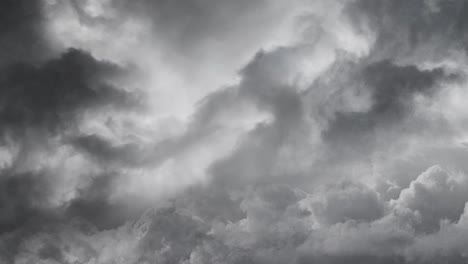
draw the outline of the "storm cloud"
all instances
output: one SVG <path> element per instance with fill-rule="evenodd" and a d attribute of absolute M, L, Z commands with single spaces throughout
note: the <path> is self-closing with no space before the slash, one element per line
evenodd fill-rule
<path fill-rule="evenodd" d="M 468 135 L 466 39 L 468 5 L 460 0 L 371 1 L 367 0 L 220 1 L 204 0 L 171 1 L 71 0 L 39 0 L 35 1 L 6 1 L 0 4 L 0 263 L 100 263 L 177 263 L 181 264 L 236 263 L 463 263 L 467 262 L 468 214 L 468 168 L 466 164 Z"/>

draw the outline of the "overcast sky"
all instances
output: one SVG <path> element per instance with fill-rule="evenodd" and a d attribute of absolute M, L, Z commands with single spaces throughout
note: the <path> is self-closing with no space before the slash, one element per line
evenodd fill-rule
<path fill-rule="evenodd" d="M 30 0 L 1 0 L 0 5 L 0 264 L 257 264 L 468 263 L 468 0 Z"/>

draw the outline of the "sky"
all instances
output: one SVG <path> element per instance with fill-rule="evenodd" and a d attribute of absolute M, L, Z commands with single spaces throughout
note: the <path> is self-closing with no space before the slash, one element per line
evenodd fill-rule
<path fill-rule="evenodd" d="M 468 0 L 18 0 L 0 1 L 0 264 L 346 264 L 385 264 L 466 263 L 468 259 L 468 89 Z"/>

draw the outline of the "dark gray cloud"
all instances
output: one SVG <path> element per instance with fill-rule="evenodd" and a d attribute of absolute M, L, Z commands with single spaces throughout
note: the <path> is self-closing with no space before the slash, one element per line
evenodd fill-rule
<path fill-rule="evenodd" d="M 42 222 L 42 218 L 53 217 L 54 212 L 49 211 L 46 206 L 49 195 L 50 189 L 51 188 L 48 181 L 52 179 L 46 179 L 46 172 L 26 173 L 21 173 L 15 174 L 7 170 L 1 172 L 0 188 L 2 189 L 2 193 L 0 201 L 1 205 L 0 232 L 2 233 L 19 228 L 29 223 Z"/>
<path fill-rule="evenodd" d="M 44 17 L 40 0 L 26 1 L 12 1 L 8 0 L 1 3 L 0 8 L 0 67 L 2 68 L 7 64 L 24 61 L 33 62 L 46 58 L 49 52 L 48 40 L 45 34 L 44 21 Z"/>
<path fill-rule="evenodd" d="M 361 145 L 363 149 L 372 148 L 377 136 L 381 136 L 380 130 L 387 130 L 403 122 L 408 118 L 414 117 L 415 98 L 418 96 L 431 97 L 442 90 L 441 83 L 456 79 L 455 75 L 449 73 L 445 73 L 443 68 L 438 68 L 431 70 L 420 70 L 415 65 L 405 66 L 396 65 L 388 60 L 383 61 L 375 62 L 363 66 L 357 65 L 353 67 L 362 67 L 362 69 L 348 77 L 349 81 L 350 89 L 355 89 L 353 86 L 364 86 L 370 94 L 371 104 L 369 108 L 363 111 L 357 112 L 338 112 L 327 129 L 323 134 L 325 140 L 338 145 L 338 147 L 345 147 L 349 144 L 356 146 Z M 423 121 L 414 121 L 412 127 L 406 126 L 403 131 L 399 131 L 399 133 L 417 133 L 426 126 Z M 361 91 L 356 89 L 356 94 Z"/>
<path fill-rule="evenodd" d="M 106 79 L 119 74 L 122 70 L 117 66 L 109 63 L 97 61 L 88 53 L 72 48 L 57 59 L 51 60 L 38 67 L 27 64 L 14 64 L 2 73 L 1 84 L 1 114 L 2 130 L 30 127 L 40 127 L 50 131 L 62 128 L 74 123 L 73 119 L 77 118 L 81 111 L 98 106 L 102 106 L 115 104 L 130 107 L 136 105 L 137 101 L 132 102 L 132 95 L 124 90 L 115 89 Z"/>

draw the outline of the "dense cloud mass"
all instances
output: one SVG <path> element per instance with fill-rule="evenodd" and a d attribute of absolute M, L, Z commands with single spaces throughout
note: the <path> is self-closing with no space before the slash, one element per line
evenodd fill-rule
<path fill-rule="evenodd" d="M 468 2 L 461 0 L 270 0 L 133 0 L 6 0 L 0 3 L 0 264 L 85 264 L 165 264 L 236 264 L 447 263 L 468 262 L 468 160 L 467 62 Z"/>

